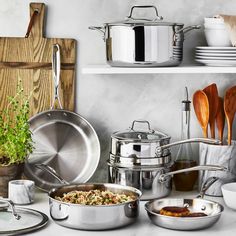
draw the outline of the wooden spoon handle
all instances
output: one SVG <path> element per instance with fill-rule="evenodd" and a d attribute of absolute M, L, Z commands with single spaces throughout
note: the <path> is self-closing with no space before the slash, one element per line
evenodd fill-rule
<path fill-rule="evenodd" d="M 228 117 L 226 117 L 228 130 L 228 145 L 231 145 L 232 135 L 232 126 L 233 120 Z"/>
<path fill-rule="evenodd" d="M 204 138 L 208 138 L 208 127 L 202 127 L 203 133 Z"/>
<path fill-rule="evenodd" d="M 210 122 L 210 126 L 211 138 L 215 138 L 215 119 L 214 122 Z"/>

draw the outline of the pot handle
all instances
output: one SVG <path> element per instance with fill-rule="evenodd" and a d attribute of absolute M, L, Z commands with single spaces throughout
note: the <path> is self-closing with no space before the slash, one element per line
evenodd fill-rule
<path fill-rule="evenodd" d="M 199 198 L 204 198 L 206 192 L 212 184 L 216 182 L 219 178 L 217 177 L 211 177 L 207 179 L 203 185 L 198 196 L 196 197 Z"/>
<path fill-rule="evenodd" d="M 56 179 L 62 184 L 64 185 L 65 184 L 69 184 L 68 182 L 58 175 L 56 171 L 51 167 L 47 165 L 43 164 L 34 164 L 35 167 L 50 174 L 51 175 Z"/>
<path fill-rule="evenodd" d="M 1 198 L 0 199 L 1 202 L 5 202 L 8 203 L 8 204 L 10 207 L 12 211 L 12 215 L 14 216 L 16 220 L 20 220 L 21 217 L 16 211 L 14 203 L 9 199 Z"/>
<path fill-rule="evenodd" d="M 136 5 L 131 8 L 129 16 L 126 17 L 126 19 L 139 20 L 152 21 L 163 20 L 163 17 L 158 15 L 158 11 L 156 7 L 157 6 L 151 5 Z M 156 18 L 152 19 L 142 18 L 135 18 L 132 16 L 133 14 L 134 9 L 142 9 L 140 8 L 144 9 L 147 8 L 151 8 L 155 10 L 155 12 Z"/>
<path fill-rule="evenodd" d="M 228 169 L 227 168 L 223 166 L 213 165 L 201 165 L 197 166 L 189 168 L 182 169 L 174 171 L 173 171 L 163 174 L 162 173 L 159 177 L 159 182 L 162 183 L 166 181 L 168 176 L 170 176 L 176 174 L 187 172 L 194 171 L 202 170 L 213 171 L 228 171 Z"/>
<path fill-rule="evenodd" d="M 102 38 L 105 42 L 105 27 L 93 26 L 89 26 L 88 29 L 93 30 L 95 30 L 102 34 Z"/>
<path fill-rule="evenodd" d="M 195 25 L 191 26 L 188 26 L 181 29 L 174 33 L 177 34 L 182 33 L 180 32 L 186 33 L 195 29 L 200 29 L 201 27 L 201 25 Z"/>
<path fill-rule="evenodd" d="M 62 109 L 62 105 L 60 99 L 59 89 L 60 81 L 61 61 L 60 47 L 59 44 L 54 44 L 52 50 L 52 75 L 54 82 L 54 95 L 51 107 L 52 110 L 53 108 L 54 110 L 56 101 L 58 101 L 58 102 L 60 109 Z"/>
<path fill-rule="evenodd" d="M 188 139 L 180 141 L 179 141 L 172 143 L 161 146 L 156 148 L 156 156 L 160 155 L 163 151 L 165 149 L 169 148 L 173 146 L 179 145 L 187 143 L 196 143 L 194 142 L 198 143 L 200 142 L 208 144 L 219 145 L 222 143 L 220 140 L 204 138 L 195 138 L 191 139 Z"/>

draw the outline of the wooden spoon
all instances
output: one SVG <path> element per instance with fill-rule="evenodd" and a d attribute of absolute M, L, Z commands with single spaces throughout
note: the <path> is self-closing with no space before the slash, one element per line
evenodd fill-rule
<path fill-rule="evenodd" d="M 226 117 L 228 128 L 228 145 L 231 145 L 232 133 L 232 127 L 235 114 L 236 110 L 236 86 L 234 86 L 226 91 L 224 101 L 224 109 Z"/>
<path fill-rule="evenodd" d="M 206 95 L 202 90 L 199 90 L 195 92 L 193 96 L 193 103 L 195 112 L 198 120 L 202 128 L 204 137 L 207 138 L 208 136 L 208 131 L 209 113 L 209 106 L 208 99 Z"/>
<path fill-rule="evenodd" d="M 218 92 L 217 87 L 215 83 L 214 83 L 203 89 L 203 90 L 207 96 L 209 104 L 209 121 L 211 134 L 211 138 L 215 138 L 215 119 L 218 107 L 218 100 L 219 102 L 218 96 Z"/>
<path fill-rule="evenodd" d="M 223 98 L 219 97 L 218 98 L 218 107 L 216 117 L 216 123 L 218 131 L 218 136 L 221 142 L 223 143 L 223 134 L 225 123 L 224 105 L 224 103 Z"/>

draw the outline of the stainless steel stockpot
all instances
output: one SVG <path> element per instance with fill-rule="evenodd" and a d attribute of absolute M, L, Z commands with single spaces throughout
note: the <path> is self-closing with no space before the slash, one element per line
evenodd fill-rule
<path fill-rule="evenodd" d="M 144 67 L 167 66 L 176 66 L 180 64 L 183 56 L 183 49 L 184 33 L 185 33 L 191 30 L 200 28 L 200 26 L 191 26 L 184 28 L 184 24 L 172 22 L 164 22 L 162 17 L 158 15 L 157 7 L 146 5 L 144 6 L 133 6 L 127 19 L 119 22 L 107 23 L 100 27 L 91 26 L 90 29 L 99 31 L 101 33 L 106 44 L 106 53 L 107 63 L 113 66 L 124 66 L 131 67 L 140 66 Z M 154 19 L 138 19 L 133 17 L 133 11 L 136 9 L 146 9 L 151 8 L 155 10 L 155 15 Z"/>
<path fill-rule="evenodd" d="M 139 190 L 132 187 L 118 185 L 116 184 L 93 184 L 92 183 L 88 184 L 70 185 L 60 187 L 52 190 L 49 192 L 49 196 L 50 214 L 52 219 L 58 224 L 66 227 L 85 230 L 104 230 L 122 227 L 135 222 L 139 214 L 139 202 L 141 194 Z M 111 191 L 115 193 L 122 193 L 129 195 L 133 195 L 136 197 L 135 200 L 126 203 L 113 205 L 84 205 L 68 203 L 63 202 L 55 199 L 55 196 L 63 196 L 63 194 L 75 190 L 84 191 L 95 190 L 93 189 L 107 190 Z"/>

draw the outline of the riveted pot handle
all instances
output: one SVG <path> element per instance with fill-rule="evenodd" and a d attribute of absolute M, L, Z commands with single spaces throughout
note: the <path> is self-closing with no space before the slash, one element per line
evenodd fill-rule
<path fill-rule="evenodd" d="M 195 29 L 200 29 L 201 27 L 201 25 L 194 25 L 192 26 L 188 26 L 181 29 L 175 32 L 175 34 L 177 34 L 182 33 L 180 32 L 186 33 Z"/>
<path fill-rule="evenodd" d="M 156 148 L 156 156 L 160 155 L 163 151 L 165 149 L 169 148 L 173 146 L 179 145 L 187 143 L 199 143 L 199 142 L 208 144 L 219 145 L 222 143 L 220 140 L 204 138 L 195 138 L 191 139 L 188 139 L 172 143 L 161 146 Z"/>
<path fill-rule="evenodd" d="M 198 196 L 196 197 L 199 198 L 204 198 L 206 192 L 210 187 L 214 183 L 220 178 L 216 177 L 211 177 L 209 178 L 208 178 L 202 186 L 202 187 Z"/>
<path fill-rule="evenodd" d="M 102 34 L 102 38 L 105 42 L 105 34 L 106 30 L 105 32 L 105 27 L 95 26 L 89 26 L 88 29 L 93 30 L 95 30 Z"/>
<path fill-rule="evenodd" d="M 163 18 L 163 17 L 158 15 L 158 11 L 156 7 L 157 6 L 151 5 L 136 5 L 131 8 L 129 16 L 127 16 L 127 19 L 138 20 L 154 21 L 158 20 L 162 20 Z M 155 10 L 155 12 L 156 18 L 152 19 L 142 18 L 135 18 L 132 16 L 133 14 L 134 9 L 142 9 L 140 8 L 144 9 L 147 8 L 151 8 Z"/>

